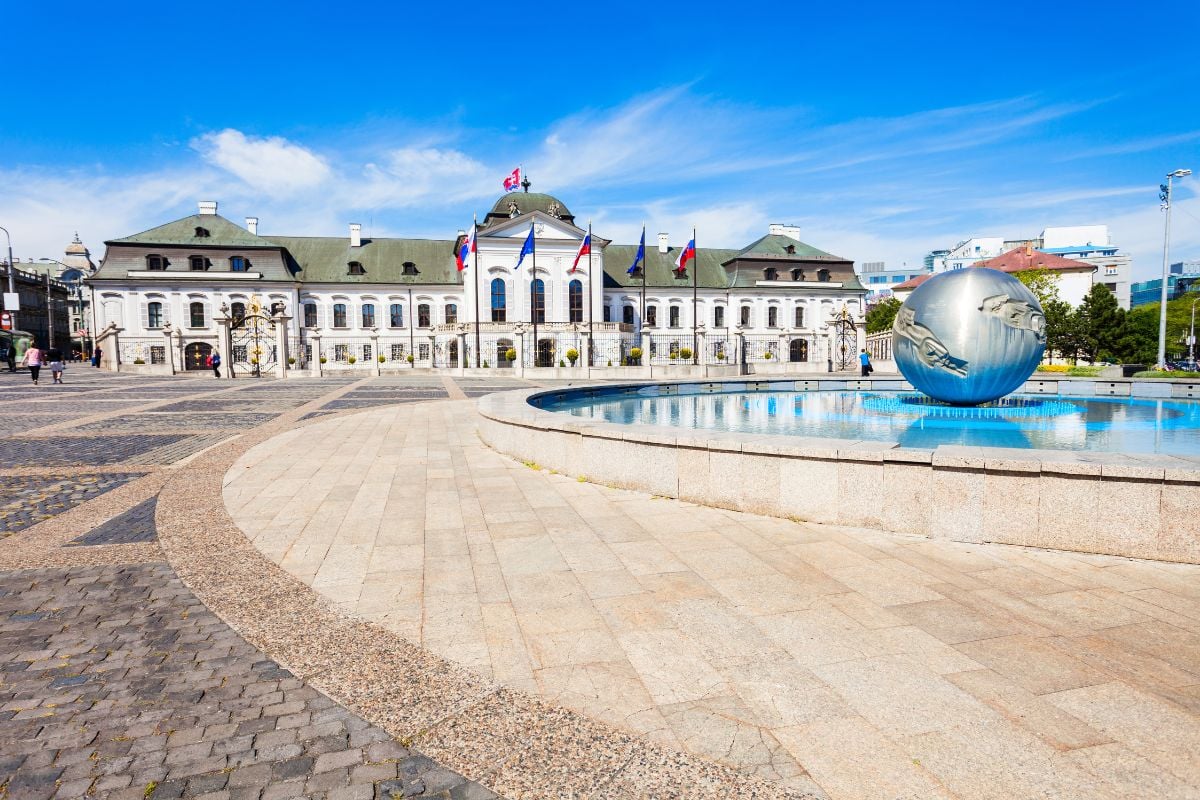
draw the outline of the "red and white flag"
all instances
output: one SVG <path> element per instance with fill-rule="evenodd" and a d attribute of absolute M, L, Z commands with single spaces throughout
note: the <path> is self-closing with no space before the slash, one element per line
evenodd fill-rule
<path fill-rule="evenodd" d="M 504 189 L 506 193 L 514 191 L 520 187 L 521 179 L 521 169 L 518 167 L 512 171 L 512 173 L 504 179 L 503 183 Z"/>
<path fill-rule="evenodd" d="M 569 272 L 573 273 L 577 271 L 578 265 L 581 258 L 585 255 L 590 255 L 591 249 L 591 233 L 589 232 L 582 241 L 572 266 Z"/>

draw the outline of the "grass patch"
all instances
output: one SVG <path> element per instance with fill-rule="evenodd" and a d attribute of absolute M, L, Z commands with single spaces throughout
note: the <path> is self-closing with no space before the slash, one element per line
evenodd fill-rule
<path fill-rule="evenodd" d="M 1132 377 L 1137 378 L 1200 378 L 1200 372 L 1194 371 L 1186 371 L 1178 370 L 1174 371 L 1156 370 L 1148 370 L 1135 373 Z"/>

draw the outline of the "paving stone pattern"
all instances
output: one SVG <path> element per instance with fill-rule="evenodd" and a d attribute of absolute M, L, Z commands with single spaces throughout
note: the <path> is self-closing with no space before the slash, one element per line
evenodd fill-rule
<path fill-rule="evenodd" d="M 111 473 L 74 476 L 70 475 L 35 476 L 9 476 L 1 478 L 4 487 L 0 502 L 0 539 L 65 511 L 138 477 L 142 473 L 115 472 Z"/>
<path fill-rule="evenodd" d="M 57 436 L 52 438 L 18 438 L 0 439 L 0 467 L 26 466 L 90 465 L 100 466 L 135 460 L 141 454 L 179 441 L 186 436 L 182 434 L 129 434 L 88 437 Z"/>
<path fill-rule="evenodd" d="M 95 432 L 184 429 L 191 430 L 211 428 L 234 428 L 239 429 L 256 427 L 274 418 L 278 414 L 243 410 L 233 413 L 167 413 L 157 410 L 150 412 L 138 413 L 120 416 L 79 426 L 72 430 L 82 432 Z"/>
<path fill-rule="evenodd" d="M 72 541 L 71 546 L 89 545 L 87 546 L 118 544 L 151 542 L 156 540 L 155 513 L 157 506 L 157 497 L 151 497 Z"/>
<path fill-rule="evenodd" d="M 99 797 L 134 800 L 198 797 L 256 800 L 272 798 L 388 798 L 395 797 L 492 798 L 496 796 L 393 741 L 387 733 L 342 708 L 246 643 L 196 600 L 166 564 L 0 572 L 0 796 L 10 800 Z"/>

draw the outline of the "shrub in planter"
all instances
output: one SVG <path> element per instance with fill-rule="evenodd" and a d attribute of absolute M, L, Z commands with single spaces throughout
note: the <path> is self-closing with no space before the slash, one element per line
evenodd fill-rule
<path fill-rule="evenodd" d="M 718 352 L 717 356 L 716 356 L 718 360 L 723 361 L 726 359 L 726 355 L 723 351 L 722 352 Z"/>
<path fill-rule="evenodd" d="M 294 357 L 289 357 L 287 361 L 288 365 L 293 367 L 296 363 L 296 358 Z"/>
<path fill-rule="evenodd" d="M 145 363 L 144 359 L 140 358 L 135 358 L 133 362 L 133 364 L 138 365 L 144 365 Z"/>
<path fill-rule="evenodd" d="M 642 349 L 639 347 L 632 347 L 629 353 L 630 362 L 635 365 L 640 363 L 643 353 Z"/>
<path fill-rule="evenodd" d="M 327 362 L 327 358 L 323 356 L 319 357 L 319 363 L 322 364 L 326 364 Z"/>
<path fill-rule="evenodd" d="M 565 361 L 561 358 L 558 363 L 559 368 L 560 367 L 565 367 L 566 365 Z"/>
<path fill-rule="evenodd" d="M 413 355 L 409 353 L 406 357 L 406 361 L 410 364 L 413 364 L 415 359 Z"/>
<path fill-rule="evenodd" d="M 766 360 L 769 360 L 773 358 L 773 354 L 769 351 L 768 351 L 763 354 L 763 358 Z"/>
<path fill-rule="evenodd" d="M 693 355 L 693 351 L 689 348 L 686 347 L 681 349 L 679 353 L 680 357 L 684 360 L 691 360 Z"/>
<path fill-rule="evenodd" d="M 380 354 L 377 358 L 378 362 L 381 364 L 386 363 L 387 359 L 385 355 Z"/>
<path fill-rule="evenodd" d="M 352 355 L 347 358 L 348 363 L 352 365 L 356 363 L 357 359 L 355 356 Z"/>
<path fill-rule="evenodd" d="M 516 360 L 516 353 L 515 348 L 508 348 L 505 352 L 504 356 L 507 361 L 512 362 Z"/>
<path fill-rule="evenodd" d="M 610 367 L 612 367 L 613 366 L 612 361 L 610 358 L 607 362 L 607 366 Z"/>
<path fill-rule="evenodd" d="M 569 362 L 573 368 L 578 359 L 580 354 L 575 348 L 567 349 L 566 357 Z"/>
<path fill-rule="evenodd" d="M 483 363 L 483 367 L 485 368 L 489 368 L 490 366 L 489 362 L 486 360 L 484 360 Z"/>

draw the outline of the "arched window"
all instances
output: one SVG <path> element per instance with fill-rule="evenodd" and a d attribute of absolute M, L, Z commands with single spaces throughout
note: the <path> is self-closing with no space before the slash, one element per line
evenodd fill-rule
<path fill-rule="evenodd" d="M 454 303 L 447 303 L 444 310 L 445 316 L 445 322 L 448 324 L 452 324 L 457 323 L 457 305 Z"/>
<path fill-rule="evenodd" d="M 338 328 L 344 328 L 348 327 L 347 320 L 347 306 L 343 303 L 335 303 L 333 306 L 333 327 Z"/>
<path fill-rule="evenodd" d="M 635 312 L 634 306 L 631 304 L 625 304 L 623 307 L 623 323 L 630 325 L 634 324 Z"/>
<path fill-rule="evenodd" d="M 778 326 L 778 307 L 774 306 L 768 307 L 768 327 L 774 328 Z"/>
<path fill-rule="evenodd" d="M 495 278 L 491 283 L 491 320 L 494 322 L 506 322 L 506 287 L 503 278 Z"/>
<path fill-rule="evenodd" d="M 389 326 L 395 328 L 402 328 L 404 325 L 404 320 L 403 305 L 399 303 L 394 303 L 389 306 Z"/>
<path fill-rule="evenodd" d="M 230 259 L 230 269 L 234 272 L 243 272 L 247 271 L 248 261 L 242 256 L 232 256 Z"/>
<path fill-rule="evenodd" d="M 577 279 L 570 281 L 568 289 L 569 309 L 569 322 L 577 323 L 583 321 L 583 289 L 582 282 Z"/>
<path fill-rule="evenodd" d="M 533 298 L 534 319 L 539 323 L 543 323 L 546 321 L 545 312 L 545 288 L 543 279 L 534 279 L 532 288 Z"/>
<path fill-rule="evenodd" d="M 154 271 L 162 271 L 167 269 L 168 261 L 164 256 L 158 255 L 148 255 L 146 258 L 146 262 L 147 270 Z"/>
<path fill-rule="evenodd" d="M 795 339 L 790 342 L 789 349 L 789 360 L 792 362 L 808 362 L 808 342 L 801 339 Z"/>
<path fill-rule="evenodd" d="M 375 307 L 373 303 L 364 303 L 361 308 L 361 328 L 371 328 L 375 327 Z"/>
<path fill-rule="evenodd" d="M 147 328 L 161 328 L 163 325 L 163 303 L 156 301 L 148 302 L 147 311 Z"/>
<path fill-rule="evenodd" d="M 204 271 L 207 269 L 208 263 L 207 259 L 203 256 L 199 255 L 194 255 L 189 257 L 189 263 L 191 271 Z"/>
<path fill-rule="evenodd" d="M 725 328 L 725 306 L 717 306 L 714 308 L 713 323 L 714 328 Z"/>
<path fill-rule="evenodd" d="M 304 302 L 304 327 L 313 328 L 317 327 L 317 304 L 314 302 Z"/>
<path fill-rule="evenodd" d="M 653 305 L 646 306 L 646 314 L 645 325 L 651 327 L 657 327 L 657 307 Z"/>
<path fill-rule="evenodd" d="M 675 328 L 680 327 L 680 306 L 670 306 L 669 311 L 669 327 Z"/>
<path fill-rule="evenodd" d="M 427 328 L 431 327 L 431 317 L 430 306 L 427 304 L 420 304 L 418 307 L 418 327 L 423 328 Z"/>
<path fill-rule="evenodd" d="M 743 305 L 740 309 L 740 324 L 744 327 L 749 327 L 751 324 L 751 307 L 747 305 Z"/>
<path fill-rule="evenodd" d="M 233 327 L 241 327 L 244 323 L 246 315 L 246 307 L 244 303 L 240 302 L 235 302 L 231 304 L 231 319 Z"/>
<path fill-rule="evenodd" d="M 794 310 L 794 326 L 797 328 L 803 328 L 804 324 L 805 310 L 803 306 L 796 306 Z"/>
<path fill-rule="evenodd" d="M 205 327 L 206 323 L 204 302 L 194 301 L 189 304 L 189 318 L 190 326 L 194 328 L 200 328 Z"/>

